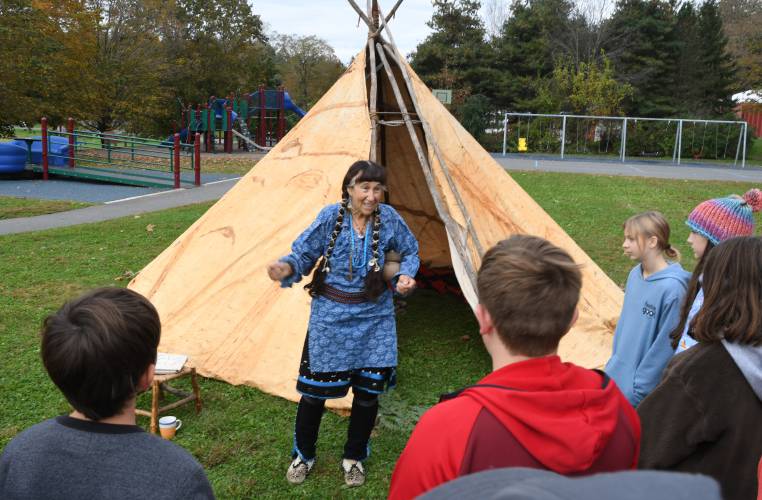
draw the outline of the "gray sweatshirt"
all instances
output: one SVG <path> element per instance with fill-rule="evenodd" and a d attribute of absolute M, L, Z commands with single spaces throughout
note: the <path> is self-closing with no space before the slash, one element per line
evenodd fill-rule
<path fill-rule="evenodd" d="M 6 447 L 0 457 L 0 497 L 4 500 L 29 499 L 133 499 L 140 498 L 163 499 L 213 499 L 214 495 L 202 467 L 187 451 L 172 443 L 147 433 L 137 426 L 98 423 L 61 416 L 35 425 L 16 436 Z"/>

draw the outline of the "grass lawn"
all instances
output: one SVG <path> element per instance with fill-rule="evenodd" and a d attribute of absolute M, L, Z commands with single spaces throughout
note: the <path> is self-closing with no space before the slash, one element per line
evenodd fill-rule
<path fill-rule="evenodd" d="M 256 155 L 244 153 L 222 154 L 206 153 L 202 155 L 201 164 L 202 173 L 219 173 L 244 175 L 249 172 L 262 157 L 262 155 Z"/>
<path fill-rule="evenodd" d="M 756 164 L 762 162 L 762 138 L 757 138 L 750 144 L 750 148 L 748 154 L 749 159 L 753 161 Z"/>
<path fill-rule="evenodd" d="M 450 297 L 419 291 L 411 300 L 407 313 L 399 317 L 400 387 L 382 399 L 380 424 L 372 441 L 373 453 L 367 463 L 369 474 L 365 487 L 352 490 L 344 489 L 338 465 L 346 430 L 346 419 L 328 412 L 323 419 L 317 467 L 303 487 L 289 487 L 284 478 L 292 437 L 295 405 L 248 387 L 236 387 L 213 380 L 203 380 L 201 386 L 205 409 L 197 418 L 189 406 L 175 412 L 185 423 L 176 440 L 202 462 L 219 498 L 339 497 L 352 498 L 384 498 L 394 464 L 418 416 L 442 394 L 474 382 L 489 370 L 489 359 L 483 351 L 472 315 L 466 305 Z M 0 448 L 16 434 L 36 422 L 68 411 L 68 405 L 48 379 L 40 363 L 37 331 L 42 319 L 68 298 L 95 286 L 126 284 L 128 277 L 148 263 L 211 205 L 203 204 L 106 222 L 20 235 L 0 236 L 0 353 L 0 395 Z M 620 254 L 621 225 L 625 218 L 641 210 L 660 208 L 674 225 L 673 243 L 686 255 L 689 249 L 684 241 L 689 232 L 681 222 L 694 205 L 706 198 L 744 192 L 750 185 L 734 183 L 692 182 L 530 172 L 512 174 L 515 179 L 563 226 L 617 283 L 622 284 L 632 264 Z M 148 407 L 149 400 L 143 394 L 138 405 Z M 685 255 L 688 268 L 692 265 L 692 257 Z M 147 224 L 154 224 L 153 231 L 146 231 Z"/>
<path fill-rule="evenodd" d="M 4 197 L 0 196 L 0 220 L 21 217 L 27 217 L 66 211 L 78 208 L 82 208 L 90 205 L 89 203 L 72 201 L 50 200 L 44 200 L 8 197 Z"/>

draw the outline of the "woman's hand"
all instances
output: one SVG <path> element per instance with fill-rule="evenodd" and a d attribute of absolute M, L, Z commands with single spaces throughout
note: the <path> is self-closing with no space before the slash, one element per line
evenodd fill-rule
<path fill-rule="evenodd" d="M 397 282 L 396 289 L 397 292 L 402 295 L 406 295 L 412 291 L 415 288 L 416 284 L 415 280 L 411 277 L 406 275 L 400 275 Z"/>
<path fill-rule="evenodd" d="M 279 261 L 275 261 L 267 265 L 267 272 L 270 279 L 274 281 L 279 281 L 284 279 L 290 276 L 293 272 L 291 265 L 285 262 Z"/>

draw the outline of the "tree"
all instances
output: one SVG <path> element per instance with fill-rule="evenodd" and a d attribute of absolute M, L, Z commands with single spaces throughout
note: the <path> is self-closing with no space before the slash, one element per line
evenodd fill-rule
<path fill-rule="evenodd" d="M 508 0 L 486 0 L 483 7 L 484 9 L 484 19 L 487 33 L 490 39 L 499 38 L 503 26 L 510 15 L 510 9 Z"/>
<path fill-rule="evenodd" d="M 735 66 L 727 50 L 728 39 L 724 34 L 722 21 L 716 0 L 706 0 L 700 8 L 698 26 L 701 43 L 701 74 L 696 83 L 700 90 L 700 111 L 707 116 L 721 116 L 730 112 L 733 105 L 731 97 L 735 80 Z"/>
<path fill-rule="evenodd" d="M 634 89 L 628 84 L 621 84 L 615 79 L 612 64 L 606 56 L 602 54 L 601 61 L 583 62 L 577 65 L 570 61 L 557 60 L 552 76 L 547 79 L 538 81 L 538 92 L 535 105 L 539 112 L 554 113 L 564 111 L 579 114 L 602 116 L 614 116 L 621 115 L 623 110 L 622 104 L 626 98 L 632 95 Z"/>
<path fill-rule="evenodd" d="M 634 87 L 635 91 L 626 108 L 627 114 L 651 117 L 673 116 L 676 112 L 675 99 L 676 90 L 674 65 L 679 56 L 679 48 L 674 27 L 674 14 L 672 4 L 665 0 L 619 0 L 616 9 L 609 22 L 612 38 L 605 48 L 607 54 L 612 60 L 618 78 Z"/>
<path fill-rule="evenodd" d="M 697 104 L 701 98 L 701 93 L 698 83 L 702 75 L 701 47 L 702 43 L 699 33 L 698 15 L 692 3 L 684 3 L 680 8 L 677 14 L 675 24 L 676 36 L 679 46 L 679 55 L 677 60 L 675 78 L 675 106 L 678 113 L 685 116 L 696 115 Z"/>
<path fill-rule="evenodd" d="M 724 31 L 728 38 L 727 50 L 736 62 L 738 70 L 737 75 L 739 88 L 743 90 L 754 89 L 762 92 L 762 29 L 762 0 L 720 0 L 719 7 L 723 23 Z"/>
<path fill-rule="evenodd" d="M 281 80 L 281 84 L 289 90 L 295 98 L 302 106 L 311 107 L 335 82 L 345 69 L 332 48 L 323 40 L 315 36 L 275 35 L 273 39 L 276 57 L 276 68 Z"/>
<path fill-rule="evenodd" d="M 496 53 L 496 62 L 495 67 L 500 73 L 497 96 L 497 101 L 501 107 L 508 109 L 532 110 L 532 103 L 536 95 L 534 82 L 551 74 L 553 70 L 554 60 L 565 55 L 561 40 L 570 23 L 573 6 L 569 0 L 515 0 L 511 7 L 512 15 L 504 24 L 499 38 L 493 41 Z"/>
<path fill-rule="evenodd" d="M 97 52 L 92 62 L 95 80 L 91 85 L 90 113 L 86 122 L 91 128 L 102 132 L 121 129 L 137 132 L 145 131 L 158 132 L 159 124 L 168 120 L 172 110 L 167 103 L 171 102 L 171 91 L 165 84 L 164 79 L 169 67 L 160 39 L 157 20 L 163 13 L 163 5 L 157 0 L 90 0 L 90 6 L 100 21 L 96 29 L 95 44 Z"/>
<path fill-rule="evenodd" d="M 432 0 L 434 11 L 431 19 L 427 24 L 433 32 L 419 45 L 411 56 L 411 65 L 427 85 L 436 88 L 453 89 L 456 105 L 469 95 L 480 93 L 489 97 L 494 95 L 496 75 L 493 68 L 491 48 L 485 39 L 486 35 L 484 26 L 479 14 L 480 2 L 475 0 Z"/>
<path fill-rule="evenodd" d="M 0 96 L 1 116 L 0 121 L 8 131 L 8 126 L 21 123 L 36 124 L 42 115 L 48 116 L 52 125 L 60 124 L 67 116 L 80 117 L 86 115 L 89 101 L 89 86 L 93 80 L 91 62 L 94 55 L 94 37 L 97 18 L 82 2 L 74 0 L 63 0 L 56 2 L 32 2 L 28 0 L 9 0 L 0 3 Z"/>

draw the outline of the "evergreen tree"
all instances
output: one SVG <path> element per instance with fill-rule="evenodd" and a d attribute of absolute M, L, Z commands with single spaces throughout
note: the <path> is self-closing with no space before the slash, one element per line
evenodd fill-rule
<path fill-rule="evenodd" d="M 494 40 L 496 55 L 496 67 L 500 72 L 497 97 L 498 104 L 507 109 L 535 111 L 532 103 L 536 95 L 536 80 L 551 75 L 555 60 L 566 55 L 563 41 L 565 33 L 568 33 L 574 6 L 567 0 L 516 0 L 511 7 L 512 15 L 505 23 L 500 36 Z"/>
<path fill-rule="evenodd" d="M 680 8 L 676 16 L 675 27 L 679 53 L 675 75 L 675 107 L 678 114 L 682 116 L 695 116 L 697 112 L 697 104 L 700 99 L 701 90 L 697 84 L 702 76 L 701 40 L 699 36 L 698 15 L 692 3 L 684 3 Z"/>
<path fill-rule="evenodd" d="M 636 89 L 626 109 L 628 115 L 655 117 L 673 116 L 676 111 L 675 101 L 676 85 L 675 66 L 680 54 L 674 26 L 673 5 L 665 0 L 619 0 L 615 11 L 610 20 L 610 29 L 613 34 L 606 48 L 606 52 L 614 63 L 618 79 L 630 84 Z"/>
<path fill-rule="evenodd" d="M 490 47 L 485 39 L 486 35 L 484 26 L 479 14 L 480 2 L 476 0 L 433 0 L 434 13 L 427 24 L 433 32 L 419 45 L 411 56 L 411 64 L 423 81 L 432 88 L 452 89 L 455 107 L 470 95 L 480 93 L 489 96 L 494 95 L 494 72 Z"/>
<path fill-rule="evenodd" d="M 699 92 L 699 111 L 706 116 L 721 116 L 731 111 L 733 105 L 731 97 L 733 84 L 735 80 L 735 67 L 732 59 L 728 52 L 727 47 L 728 40 L 723 31 L 723 25 L 716 0 L 707 0 L 700 8 L 698 25 L 699 31 L 701 66 L 701 74 L 697 81 Z"/>

